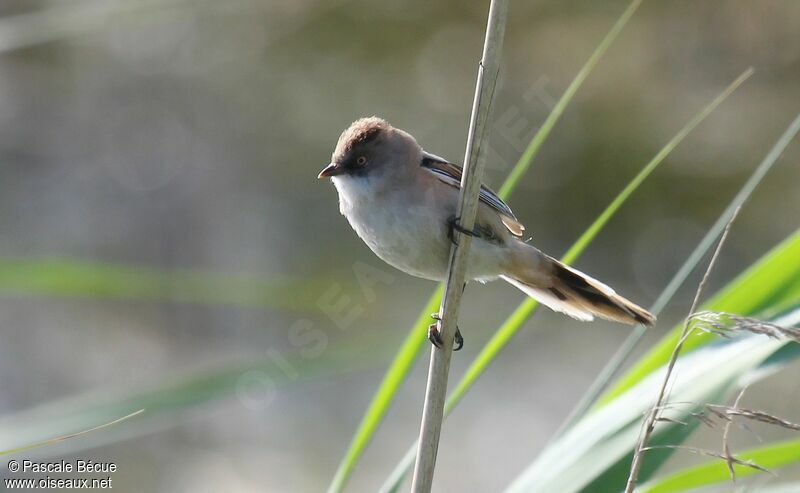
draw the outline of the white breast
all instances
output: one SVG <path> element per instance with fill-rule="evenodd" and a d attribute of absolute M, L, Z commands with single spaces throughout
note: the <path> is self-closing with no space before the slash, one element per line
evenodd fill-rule
<path fill-rule="evenodd" d="M 457 190 L 443 185 L 433 193 L 409 193 L 405 190 L 378 190 L 368 182 L 369 178 L 332 177 L 339 194 L 340 210 L 360 237 L 376 255 L 387 263 L 409 274 L 422 278 L 440 281 L 445 280 L 451 244 L 447 234 L 447 221 L 454 213 L 457 201 Z M 497 277 L 500 273 L 501 246 L 477 239 L 472 244 L 467 276 L 471 279 L 488 280 Z"/>
<path fill-rule="evenodd" d="M 446 240 L 445 230 L 446 218 L 434 203 L 424 200 L 409 200 L 408 196 L 397 191 L 385 190 L 375 193 L 376 188 L 369 186 L 368 178 L 334 177 L 333 181 L 339 194 L 340 210 L 360 237 L 378 257 L 393 266 L 409 274 L 427 279 L 442 280 L 445 275 L 449 251 L 449 244 Z"/>

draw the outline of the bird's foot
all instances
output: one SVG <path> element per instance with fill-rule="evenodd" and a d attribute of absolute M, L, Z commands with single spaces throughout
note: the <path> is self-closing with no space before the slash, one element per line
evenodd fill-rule
<path fill-rule="evenodd" d="M 438 313 L 434 313 L 430 316 L 437 321 L 428 327 L 428 338 L 431 343 L 438 348 L 442 348 L 444 343 L 441 337 L 440 325 L 441 319 Z M 463 348 L 464 341 L 463 337 L 458 327 L 456 327 L 456 331 L 454 339 L 454 344 L 453 351 L 458 351 Z"/>
<path fill-rule="evenodd" d="M 456 231 L 462 234 L 473 237 L 479 236 L 479 232 L 475 230 L 470 230 L 465 228 L 460 225 L 460 217 L 452 216 L 448 218 L 448 237 L 453 244 L 459 245 L 455 235 Z"/>

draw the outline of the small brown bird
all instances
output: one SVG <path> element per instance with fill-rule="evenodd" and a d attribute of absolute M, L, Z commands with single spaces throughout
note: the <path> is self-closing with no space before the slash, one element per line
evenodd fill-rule
<path fill-rule="evenodd" d="M 489 188 L 482 186 L 474 230 L 466 232 L 455 219 L 462 169 L 442 158 L 424 151 L 411 135 L 376 117 L 358 119 L 341 134 L 329 165 L 319 173 L 318 178 L 331 178 L 338 192 L 340 209 L 355 231 L 377 256 L 389 264 L 413 276 L 439 281 L 446 279 L 450 248 L 455 232 L 473 236 L 466 279 L 484 282 L 501 278 L 551 309 L 582 321 L 590 321 L 597 317 L 623 323 L 653 325 L 656 319 L 652 314 L 616 293 L 608 286 L 577 270 L 545 254 L 524 240 L 524 228 L 507 205 Z M 431 333 L 430 338 L 436 345 L 438 333 Z"/>

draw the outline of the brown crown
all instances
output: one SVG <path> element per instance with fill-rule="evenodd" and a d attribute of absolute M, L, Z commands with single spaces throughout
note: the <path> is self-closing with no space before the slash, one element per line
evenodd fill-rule
<path fill-rule="evenodd" d="M 391 128 L 390 124 L 384 120 L 376 116 L 358 119 L 354 122 L 341 134 L 337 147 L 342 153 L 346 153 L 356 145 L 370 141 L 374 139 L 382 132 Z"/>

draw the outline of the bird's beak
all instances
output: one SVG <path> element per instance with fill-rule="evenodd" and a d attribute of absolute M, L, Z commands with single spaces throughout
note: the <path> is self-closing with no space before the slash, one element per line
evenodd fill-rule
<path fill-rule="evenodd" d="M 329 178 L 343 173 L 343 169 L 335 163 L 329 163 L 318 175 L 318 179 Z"/>

